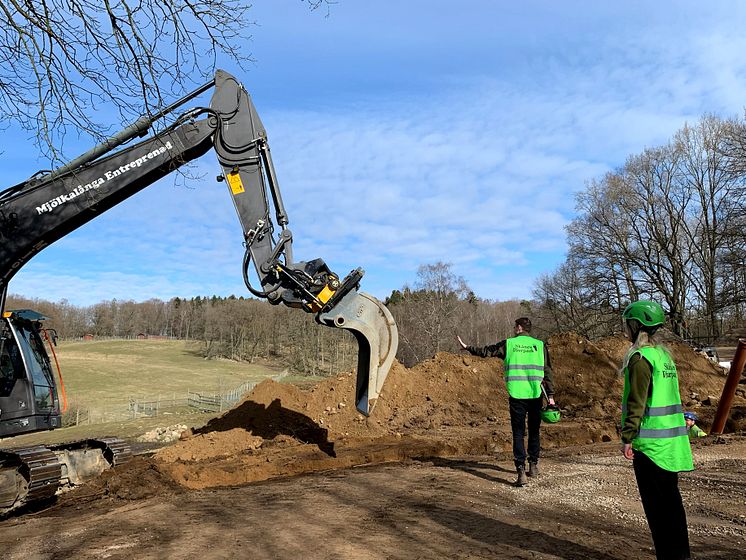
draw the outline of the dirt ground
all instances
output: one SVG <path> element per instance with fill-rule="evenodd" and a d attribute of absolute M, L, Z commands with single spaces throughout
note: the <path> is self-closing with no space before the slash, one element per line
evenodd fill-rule
<path fill-rule="evenodd" d="M 501 361 L 443 353 L 409 370 L 395 363 L 372 417 L 366 418 L 354 411 L 352 373 L 329 379 L 308 391 L 267 381 L 255 388 L 238 406 L 153 455 L 143 455 L 33 512 L 0 521 L 0 557 L 10 559 L 115 558 L 184 558 L 423 559 L 428 558 L 638 559 L 654 557 L 631 466 L 619 453 L 617 429 L 622 381 L 617 371 L 626 347 L 624 340 L 610 339 L 594 343 L 571 333 L 550 338 L 557 399 L 564 412 L 561 423 L 543 426 L 541 475 L 524 488 L 514 488 L 510 432 Z M 725 436 L 704 438 L 693 445 L 697 470 L 680 476 L 687 511 L 694 559 L 741 559 L 746 541 L 746 451 L 744 391 L 739 388 Z M 682 397 L 687 407 L 700 413 L 702 428 L 709 429 L 727 373 L 685 346 L 671 343 L 679 370 Z"/>

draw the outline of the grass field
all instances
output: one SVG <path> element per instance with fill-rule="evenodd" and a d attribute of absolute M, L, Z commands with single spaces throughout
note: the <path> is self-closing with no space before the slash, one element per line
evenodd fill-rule
<path fill-rule="evenodd" d="M 94 408 L 128 404 L 130 398 L 145 399 L 170 398 L 174 395 L 184 396 L 187 390 L 206 393 L 221 393 L 234 388 L 247 381 L 259 381 L 282 372 L 280 367 L 263 364 L 240 363 L 226 360 L 206 360 L 199 356 L 195 347 L 182 340 L 112 340 L 61 342 L 56 349 L 69 401 L 76 406 Z"/>
<path fill-rule="evenodd" d="M 164 411 L 157 416 L 149 417 L 127 418 L 127 408 L 130 398 L 145 400 L 184 398 L 188 390 L 205 394 L 224 393 L 246 382 L 257 382 L 284 372 L 282 365 L 261 363 L 255 364 L 241 363 L 224 360 L 206 360 L 199 356 L 195 345 L 182 341 L 145 339 L 147 340 L 112 340 L 61 342 L 55 349 L 61 368 L 70 407 L 68 414 L 75 414 L 76 409 L 85 410 L 94 421 L 52 431 L 13 437 L 0 440 L 0 445 L 15 446 L 58 443 L 68 441 L 107 436 L 134 438 L 156 427 L 184 424 L 190 427 L 200 426 L 219 413 L 205 413 L 184 407 Z M 311 385 L 320 378 L 288 375 L 281 381 L 306 386 Z"/>

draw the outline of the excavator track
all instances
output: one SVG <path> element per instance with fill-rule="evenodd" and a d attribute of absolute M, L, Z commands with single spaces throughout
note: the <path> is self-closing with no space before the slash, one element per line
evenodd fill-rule
<path fill-rule="evenodd" d="M 94 478 L 109 468 L 125 464 L 132 456 L 131 449 L 127 443 L 117 438 L 101 438 L 45 447 L 37 446 L 23 448 L 0 450 L 0 517 L 27 505 L 51 499 L 58 494 Z"/>
<path fill-rule="evenodd" d="M 129 444 L 118 438 L 110 437 L 108 438 L 102 438 L 88 441 L 91 446 L 103 446 L 104 455 L 112 467 L 115 467 L 127 463 L 132 457 L 132 452 Z"/>

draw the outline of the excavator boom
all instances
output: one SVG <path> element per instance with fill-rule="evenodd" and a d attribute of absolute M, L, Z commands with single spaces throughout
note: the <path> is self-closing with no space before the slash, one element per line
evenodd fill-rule
<path fill-rule="evenodd" d="M 287 227 L 288 219 L 276 178 L 265 129 L 249 95 L 238 81 L 227 72 L 217 71 L 215 78 L 215 90 L 210 106 L 220 114 L 214 147 L 244 232 L 246 251 L 244 262 L 244 276 L 248 288 L 256 297 L 265 297 L 273 304 L 281 303 L 316 314 L 316 321 L 325 326 L 350 330 L 358 342 L 358 356 L 356 402 L 357 409 L 366 416 L 371 413 L 395 356 L 398 343 L 397 327 L 388 309 L 376 299 L 357 290 L 364 271 L 357 269 L 341 280 L 320 258 L 305 262 L 293 262 L 292 234 Z M 247 268 L 251 260 L 261 285 L 255 288 L 250 285 Z M 275 212 L 275 222 L 281 229 L 276 240 L 273 235 L 273 228 L 267 191 Z"/>
<path fill-rule="evenodd" d="M 265 130 L 248 92 L 234 76 L 218 70 L 213 80 L 152 117 L 144 117 L 60 169 L 34 177 L 0 193 L 0 312 L 4 307 L 8 283 L 18 270 L 39 251 L 183 165 L 213 149 L 223 171 L 218 179 L 225 182 L 242 226 L 245 249 L 243 273 L 246 286 L 254 296 L 312 313 L 320 325 L 351 330 L 359 344 L 356 397 L 356 405 L 361 414 L 371 414 L 396 353 L 398 337 L 396 325 L 388 310 L 378 300 L 357 290 L 364 271 L 357 269 L 341 279 L 322 259 L 295 262 L 292 249 L 293 238 L 275 174 Z M 210 88 L 214 89 L 210 105 L 187 111 L 162 131 L 132 145 L 120 148 L 135 138 L 145 136 L 154 122 Z M 259 281 L 254 285 L 250 282 L 251 268 Z M 319 219 L 324 220 L 322 207 Z"/>

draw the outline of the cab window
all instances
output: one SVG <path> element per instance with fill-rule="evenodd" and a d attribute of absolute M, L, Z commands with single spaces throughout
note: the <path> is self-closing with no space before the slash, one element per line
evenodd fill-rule
<path fill-rule="evenodd" d="M 43 343 L 37 332 L 28 327 L 20 326 L 17 331 L 24 359 L 29 371 L 34 388 L 34 396 L 37 409 L 48 409 L 54 407 L 54 386 L 51 370 Z"/>
<path fill-rule="evenodd" d="M 9 397 L 15 385 L 17 380 L 25 377 L 23 362 L 21 358 L 19 350 L 12 332 L 7 324 L 3 321 L 0 333 L 0 397 Z"/>

